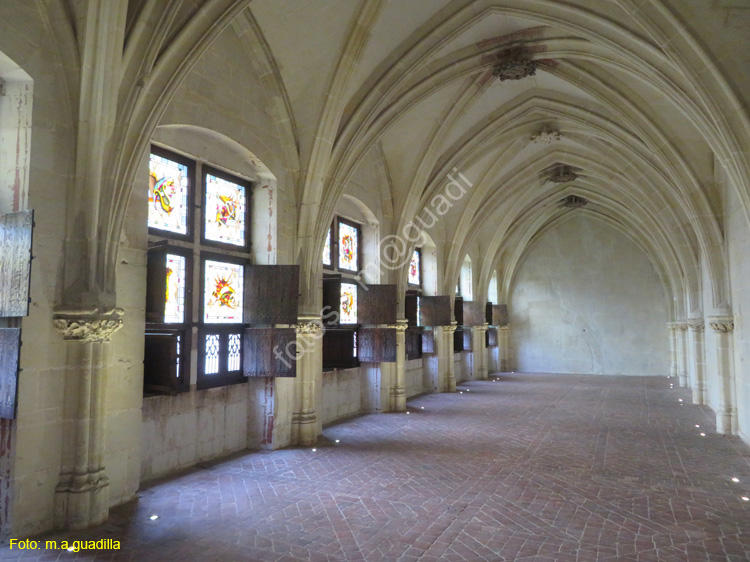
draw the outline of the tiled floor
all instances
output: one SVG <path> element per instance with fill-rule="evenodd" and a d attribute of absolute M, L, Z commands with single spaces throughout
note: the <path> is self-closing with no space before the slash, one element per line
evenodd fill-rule
<path fill-rule="evenodd" d="M 647 378 L 505 374 L 497 381 L 462 384 L 463 394 L 428 395 L 409 402 L 410 414 L 370 415 L 329 428 L 318 450 L 290 450 L 249 454 L 145 489 L 138 502 L 114 510 L 110 524 L 85 533 L 61 533 L 49 539 L 114 538 L 123 543 L 120 551 L 71 553 L 26 551 L 23 560 L 245 561 L 350 560 L 383 561 L 632 561 L 750 561 L 750 504 L 740 497 L 750 493 L 750 451 L 739 439 L 716 436 L 710 410 L 691 405 L 687 390 L 669 388 L 668 378 Z M 11 559 L 20 553 L 4 548 L 0 557 Z"/>

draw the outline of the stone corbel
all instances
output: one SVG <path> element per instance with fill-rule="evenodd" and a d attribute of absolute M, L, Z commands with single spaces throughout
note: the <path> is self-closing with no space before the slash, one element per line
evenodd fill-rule
<path fill-rule="evenodd" d="M 53 314 L 53 326 L 62 334 L 64 341 L 87 343 L 101 343 L 110 341 L 110 337 L 123 326 L 122 315 L 124 311 L 118 308 L 104 310 L 95 308 L 84 310 L 59 310 Z"/>
<path fill-rule="evenodd" d="M 718 333 L 728 333 L 733 331 L 734 327 L 734 319 L 731 317 L 713 317 L 709 319 L 709 324 L 714 331 Z"/>

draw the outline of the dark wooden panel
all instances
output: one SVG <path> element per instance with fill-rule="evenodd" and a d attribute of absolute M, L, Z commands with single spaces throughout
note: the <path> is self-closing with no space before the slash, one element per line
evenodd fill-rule
<path fill-rule="evenodd" d="M 487 303 L 486 308 L 486 320 L 490 325 L 500 327 L 508 325 L 508 314 L 507 305 L 503 304 L 499 305 L 494 305 L 491 303 Z"/>
<path fill-rule="evenodd" d="M 431 329 L 427 329 L 422 332 L 422 353 L 436 353 L 435 342 L 434 331 Z"/>
<path fill-rule="evenodd" d="M 459 326 L 464 325 L 464 316 L 463 299 L 460 297 L 456 297 L 454 301 L 454 316 L 455 320 Z"/>
<path fill-rule="evenodd" d="M 20 328 L 2 328 L 0 331 L 0 418 L 11 419 L 16 418 L 17 400 L 18 372 L 20 346 L 20 336 L 21 332 Z"/>
<path fill-rule="evenodd" d="M 177 333 L 146 333 L 145 337 L 144 358 L 144 392 L 164 394 L 176 394 L 180 386 L 177 374 Z"/>
<path fill-rule="evenodd" d="M 487 330 L 487 347 L 494 347 L 498 346 L 498 329 L 493 327 Z"/>
<path fill-rule="evenodd" d="M 298 309 L 299 287 L 299 273 L 300 269 L 298 265 L 251 265 L 245 267 L 244 290 L 245 295 L 244 308 L 244 318 L 246 323 L 253 324 L 291 324 L 296 322 Z"/>
<path fill-rule="evenodd" d="M 154 249 L 148 251 L 147 266 L 146 321 L 149 322 L 162 323 L 164 320 L 164 316 L 166 297 L 166 252 L 162 248 Z"/>
<path fill-rule="evenodd" d="M 0 317 L 19 317 L 28 315 L 29 302 L 31 255 L 33 223 L 33 210 L 0 215 L 0 282 Z"/>
<path fill-rule="evenodd" d="M 358 286 L 358 323 L 363 324 L 395 324 L 397 316 L 397 286 L 394 284 L 390 284 L 374 285 Z"/>
<path fill-rule="evenodd" d="M 472 351 L 472 330 L 466 329 L 462 332 L 463 338 L 463 351 Z"/>
<path fill-rule="evenodd" d="M 426 327 L 449 326 L 452 320 L 450 306 L 450 296 L 431 296 L 429 297 L 421 297 L 420 302 L 420 326 Z"/>
<path fill-rule="evenodd" d="M 418 311 L 418 302 L 419 296 L 415 293 L 411 293 L 407 292 L 405 296 L 405 317 L 407 321 L 407 325 L 410 327 L 416 327 L 420 325 L 417 317 Z"/>
<path fill-rule="evenodd" d="M 322 315 L 323 321 L 326 326 L 337 326 L 340 318 L 341 290 L 341 278 L 339 274 L 334 276 L 327 276 L 323 278 L 323 306 Z"/>
<path fill-rule="evenodd" d="M 298 353 L 295 330 L 291 328 L 247 328 L 244 332 L 244 355 L 243 368 L 245 377 L 295 377 Z"/>
<path fill-rule="evenodd" d="M 406 357 L 407 360 L 422 358 L 423 349 L 422 351 L 422 342 L 423 332 L 421 328 L 414 329 L 407 329 L 405 333 Z"/>
<path fill-rule="evenodd" d="M 454 333 L 454 339 L 453 343 L 454 347 L 454 353 L 463 351 L 463 330 L 459 328 Z"/>
<path fill-rule="evenodd" d="M 359 330 L 359 338 L 358 340 L 360 361 L 367 362 L 396 362 L 396 330 L 385 328 L 364 328 Z"/>
<path fill-rule="evenodd" d="M 357 331 L 353 329 L 340 329 L 326 328 L 323 337 L 323 369 L 356 367 L 360 364 L 357 356 L 354 352 L 354 339 Z"/>
<path fill-rule="evenodd" d="M 509 326 L 509 317 L 507 304 L 501 304 L 497 306 L 497 311 L 493 311 L 493 319 L 495 322 L 493 325 L 500 327 Z"/>
<path fill-rule="evenodd" d="M 463 301 L 463 326 L 480 326 L 484 324 L 485 320 L 485 307 L 483 303 L 476 301 Z"/>

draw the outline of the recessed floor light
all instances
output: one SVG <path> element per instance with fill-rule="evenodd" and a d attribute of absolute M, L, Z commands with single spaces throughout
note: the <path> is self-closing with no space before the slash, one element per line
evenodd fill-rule
<path fill-rule="evenodd" d="M 732 482 L 738 483 L 740 482 L 739 478 L 735 477 L 731 478 Z"/>
<path fill-rule="evenodd" d="M 313 447 L 312 452 L 316 452 L 317 450 L 318 449 L 314 448 Z"/>
<path fill-rule="evenodd" d="M 679 402 L 683 402 L 683 399 L 678 399 Z"/>
<path fill-rule="evenodd" d="M 746 501 L 750 501 L 750 497 L 744 496 L 742 496 L 741 500 L 748 502 Z"/>
<path fill-rule="evenodd" d="M 425 409 L 423 405 L 421 408 L 421 410 L 424 410 Z"/>
<path fill-rule="evenodd" d="M 700 425 L 699 424 L 695 424 L 696 429 L 697 428 L 700 428 Z"/>
<path fill-rule="evenodd" d="M 340 441 L 341 440 L 337 439 L 336 438 L 335 443 L 340 443 Z"/>
<path fill-rule="evenodd" d="M 159 516 L 157 515 L 151 515 L 150 518 L 150 520 L 155 520 L 159 519 Z"/>
<path fill-rule="evenodd" d="M 701 431 L 700 436 L 705 437 L 706 435 L 706 434 L 702 432 Z"/>
<path fill-rule="evenodd" d="M 407 411 L 406 414 L 408 415 L 411 413 Z"/>

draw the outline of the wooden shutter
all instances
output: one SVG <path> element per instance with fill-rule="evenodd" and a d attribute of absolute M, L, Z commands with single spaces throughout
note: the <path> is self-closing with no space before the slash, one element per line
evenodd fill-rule
<path fill-rule="evenodd" d="M 423 332 L 421 328 L 413 329 L 411 328 L 406 330 L 405 334 L 406 356 L 406 360 L 418 359 L 422 357 L 422 342 Z"/>
<path fill-rule="evenodd" d="M 503 304 L 499 305 L 494 305 L 490 303 L 487 303 L 486 314 L 486 322 L 493 326 L 502 327 L 508 325 L 508 314 L 507 305 Z"/>
<path fill-rule="evenodd" d="M 325 326 L 337 326 L 340 318 L 341 292 L 341 279 L 340 275 L 333 275 L 323 277 L 323 308 L 322 315 Z"/>
<path fill-rule="evenodd" d="M 459 328 L 454 332 L 454 353 L 461 352 L 464 350 L 463 341 L 463 330 Z"/>
<path fill-rule="evenodd" d="M 354 339 L 356 331 L 353 329 L 336 329 L 328 328 L 324 330 L 323 341 L 323 368 L 349 368 L 359 365 L 358 357 L 354 355 Z"/>
<path fill-rule="evenodd" d="M 299 273 L 300 269 L 298 265 L 250 265 L 245 267 L 244 292 L 244 319 L 247 324 L 291 324 L 297 321 L 299 290 Z"/>
<path fill-rule="evenodd" d="M 385 328 L 363 328 L 359 330 L 358 344 L 360 360 L 366 362 L 396 362 L 396 330 Z"/>
<path fill-rule="evenodd" d="M 164 323 L 164 316 L 166 297 L 166 250 L 162 247 L 148 250 L 147 267 L 146 315 L 146 322 L 160 323 Z"/>
<path fill-rule="evenodd" d="M 30 276 L 33 222 L 33 211 L 26 211 L 1 215 L 0 222 L 0 317 L 19 317 L 28 316 L 30 284 Z"/>
<path fill-rule="evenodd" d="M 377 285 L 366 285 L 366 289 L 358 285 L 358 323 L 363 324 L 392 324 L 396 323 L 397 313 L 397 286 L 389 284 Z"/>
<path fill-rule="evenodd" d="M 145 337 L 144 360 L 144 391 L 165 394 L 176 394 L 180 386 L 178 379 L 177 364 L 177 333 L 146 333 Z"/>
<path fill-rule="evenodd" d="M 419 319 L 417 317 L 418 304 L 418 300 L 419 296 L 413 293 L 407 293 L 405 296 L 405 317 L 407 321 L 407 325 L 410 327 L 417 327 Z"/>
<path fill-rule="evenodd" d="M 460 297 L 456 297 L 454 301 L 454 316 L 458 326 L 464 325 L 464 316 L 463 299 Z"/>
<path fill-rule="evenodd" d="M 296 343 L 296 334 L 293 328 L 246 328 L 244 334 L 244 358 L 243 365 L 245 377 L 295 377 L 298 352 L 303 354 L 304 350 L 298 350 Z"/>
<path fill-rule="evenodd" d="M 11 419 L 16 418 L 17 402 L 18 368 L 21 341 L 20 340 L 20 328 L 2 328 L 0 331 L 0 418 Z"/>
<path fill-rule="evenodd" d="M 422 296 L 420 302 L 420 311 L 421 317 L 420 326 L 424 327 L 451 326 L 450 296 Z"/>
<path fill-rule="evenodd" d="M 463 326 L 480 326 L 484 324 L 485 320 L 485 307 L 481 302 L 475 301 L 463 301 Z"/>
<path fill-rule="evenodd" d="M 431 329 L 427 329 L 422 332 L 422 341 L 421 339 L 423 353 L 435 353 L 435 342 L 434 331 Z"/>
<path fill-rule="evenodd" d="M 494 347 L 498 346 L 498 329 L 494 327 L 487 329 L 487 347 Z"/>

